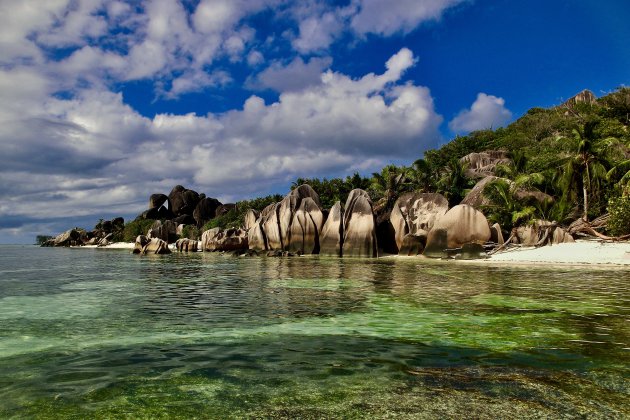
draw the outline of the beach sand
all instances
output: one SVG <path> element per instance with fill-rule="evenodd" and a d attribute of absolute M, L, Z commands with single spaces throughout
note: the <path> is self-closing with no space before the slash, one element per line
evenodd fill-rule
<path fill-rule="evenodd" d="M 536 248 L 531 247 L 523 248 L 512 248 L 507 250 L 493 255 L 485 261 L 492 263 L 541 263 L 564 264 L 595 264 L 630 265 L 630 242 L 621 242 L 615 243 L 586 240 Z"/>

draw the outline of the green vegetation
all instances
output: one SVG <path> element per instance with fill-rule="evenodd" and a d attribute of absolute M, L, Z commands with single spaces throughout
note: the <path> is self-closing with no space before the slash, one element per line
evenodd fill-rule
<path fill-rule="evenodd" d="M 252 209 L 260 212 L 266 207 L 271 204 L 281 200 L 283 196 L 277 194 L 264 197 L 241 201 L 237 202 L 234 208 L 222 215 L 217 216 L 204 225 L 201 232 L 214 228 L 226 228 L 242 226 L 244 222 L 245 215 L 249 209 Z"/>
<path fill-rule="evenodd" d="M 580 217 L 591 220 L 614 208 L 620 215 L 611 216 L 610 234 L 622 232 L 615 224 L 615 220 L 623 220 L 627 198 L 621 195 L 630 190 L 630 88 L 623 87 L 593 103 L 572 101 L 550 109 L 534 108 L 505 128 L 473 132 L 465 136 L 459 136 L 438 149 L 428 151 L 409 167 L 388 165 L 379 173 L 373 173 L 369 179 L 356 174 L 345 179 L 296 179 L 293 188 L 307 182 L 319 193 L 323 207 L 330 208 L 337 200 L 344 202 L 350 190 L 360 188 L 367 190 L 375 203 L 376 212 L 390 210 L 398 197 L 406 191 L 436 192 L 445 195 L 451 206 L 459 203 L 477 182 L 465 174 L 468 168 L 461 158 L 473 152 L 504 151 L 512 163 L 496 166 L 494 174 L 504 179 L 487 184 L 484 195 L 492 204 L 483 207 L 483 211 L 490 220 L 498 222 L 506 229 L 538 218 L 568 223 Z"/>
<path fill-rule="evenodd" d="M 151 219 L 141 219 L 139 218 L 133 221 L 126 223 L 123 232 L 123 241 L 128 242 L 135 242 L 137 236 L 142 235 L 146 235 L 148 231 L 151 227 L 155 221 Z"/>
<path fill-rule="evenodd" d="M 36 245 L 42 246 L 43 245 L 48 241 L 54 238 L 52 237 L 54 236 L 44 235 L 37 235 L 36 238 Z"/>
<path fill-rule="evenodd" d="M 616 236 L 620 236 L 630 234 L 630 193 L 619 197 L 614 197 L 609 200 L 608 209 L 610 216 L 607 227 L 610 234 Z"/>

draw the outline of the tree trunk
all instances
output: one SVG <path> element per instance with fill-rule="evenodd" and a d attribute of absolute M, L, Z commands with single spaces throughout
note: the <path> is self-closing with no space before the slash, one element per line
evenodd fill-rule
<path fill-rule="evenodd" d="M 583 220 L 587 222 L 588 220 L 588 194 L 586 186 L 583 186 L 584 206 L 584 211 Z"/>

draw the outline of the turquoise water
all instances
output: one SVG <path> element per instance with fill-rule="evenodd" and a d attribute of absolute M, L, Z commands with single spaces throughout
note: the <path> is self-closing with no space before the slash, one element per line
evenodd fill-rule
<path fill-rule="evenodd" d="M 139 256 L 120 250 L 70 249 L 0 246 L 0 418 L 427 418 L 446 417 L 529 418 L 552 417 L 626 418 L 630 416 L 630 269 L 536 268 L 487 267 L 407 258 L 378 260 L 298 258 L 237 258 L 215 254 Z"/>

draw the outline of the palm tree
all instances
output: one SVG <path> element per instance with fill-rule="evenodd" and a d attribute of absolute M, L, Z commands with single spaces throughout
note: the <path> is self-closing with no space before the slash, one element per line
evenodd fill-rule
<path fill-rule="evenodd" d="M 567 194 L 574 192 L 581 186 L 583 201 L 583 220 L 588 222 L 589 198 L 599 187 L 601 183 L 605 179 L 608 172 L 607 167 L 611 166 L 608 158 L 610 153 L 611 147 L 618 143 L 617 139 L 612 138 L 600 139 L 595 138 L 594 130 L 595 122 L 588 122 L 584 125 L 583 130 L 573 129 L 573 139 L 577 146 L 577 150 L 572 155 L 565 159 L 560 168 L 562 172 L 560 179 L 562 189 Z"/>
<path fill-rule="evenodd" d="M 449 206 L 453 206 L 459 204 L 466 194 L 468 189 L 472 186 L 471 181 L 466 175 L 467 164 L 463 164 L 458 158 L 452 158 L 447 164 L 442 172 L 437 184 L 437 191 L 445 195 L 449 202 Z"/>
<path fill-rule="evenodd" d="M 370 189 L 376 193 L 382 199 L 384 199 L 386 208 L 391 209 L 395 201 L 402 193 L 413 190 L 408 173 L 409 169 L 404 167 L 398 167 L 394 165 L 386 165 L 381 171 L 381 173 L 373 173 L 372 176 Z"/>
<path fill-rule="evenodd" d="M 537 212 L 537 208 L 528 204 L 523 200 L 519 199 L 516 193 L 518 186 L 503 179 L 497 179 L 487 184 L 484 188 L 483 194 L 489 199 L 492 204 L 483 207 L 484 213 L 488 213 L 488 221 L 498 223 L 503 227 L 509 230 L 514 226 L 518 226 L 522 222 L 535 218 Z"/>

